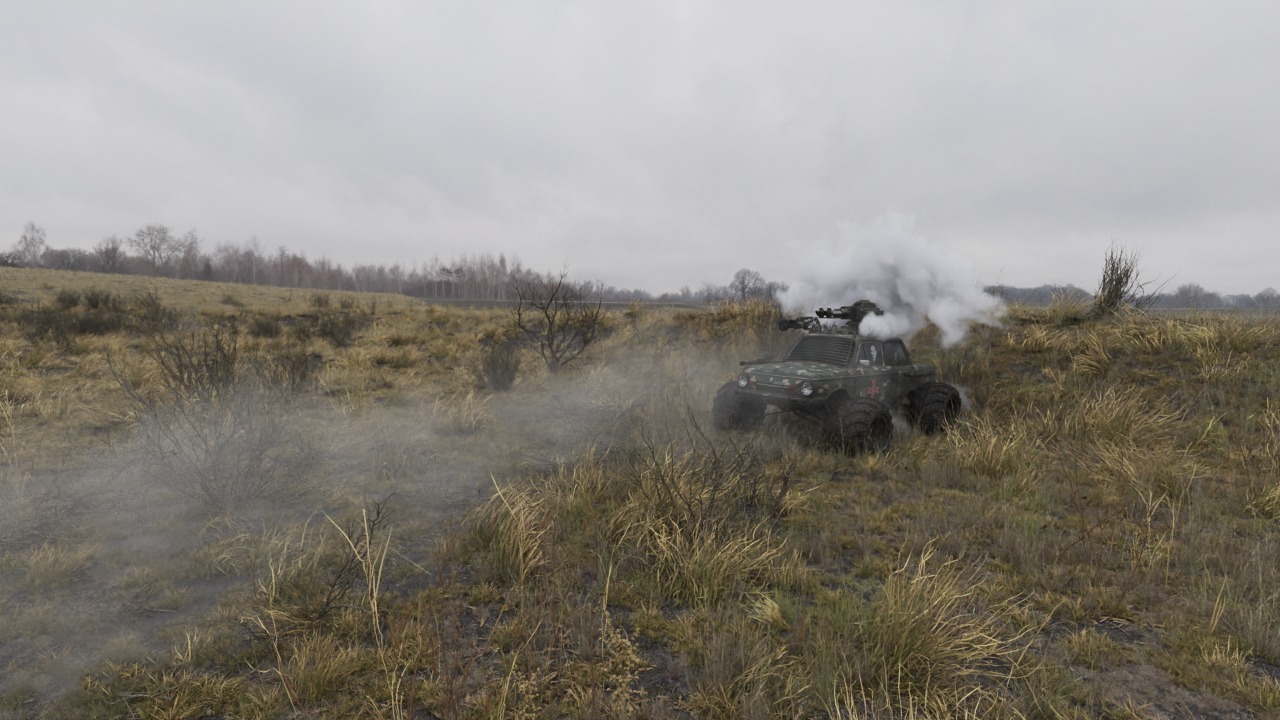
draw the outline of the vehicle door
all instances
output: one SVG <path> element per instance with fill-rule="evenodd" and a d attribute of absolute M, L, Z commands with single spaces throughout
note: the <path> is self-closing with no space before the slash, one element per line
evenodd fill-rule
<path fill-rule="evenodd" d="M 885 402 L 891 406 L 899 403 L 921 382 L 921 378 L 914 372 L 915 368 L 903 341 L 899 339 L 884 340 L 883 346 L 884 358 L 887 371 L 893 382 L 888 384 Z"/>
<path fill-rule="evenodd" d="M 878 340 L 863 340 L 859 342 L 856 358 L 857 369 L 861 370 L 861 381 L 858 388 L 857 394 L 882 402 L 889 402 L 888 398 L 894 390 L 891 374 L 885 363 L 884 343 Z"/>

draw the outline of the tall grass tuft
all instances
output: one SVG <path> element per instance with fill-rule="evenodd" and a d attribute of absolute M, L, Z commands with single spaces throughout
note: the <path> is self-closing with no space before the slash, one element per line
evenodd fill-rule
<path fill-rule="evenodd" d="M 992 479 L 1017 478 L 1024 483 L 1031 483 L 1041 470 L 1040 440 L 1030 431 L 1028 423 L 1016 420 L 1006 424 L 998 422 L 988 414 L 978 413 L 962 419 L 952 427 L 945 439 L 950 449 L 964 470 Z"/>
<path fill-rule="evenodd" d="M 785 644 L 741 618 L 718 618 L 713 621 L 711 635 L 691 653 L 690 661 L 693 665 L 692 686 L 687 706 L 697 717 L 716 718 L 770 718 L 803 716 L 808 688 L 798 659 Z"/>
<path fill-rule="evenodd" d="M 1248 506 L 1256 515 L 1280 521 L 1280 413 L 1268 399 L 1263 408 L 1249 418 L 1252 431 L 1232 453 L 1233 459 L 1251 480 L 1250 489 L 1251 499 Z"/>
<path fill-rule="evenodd" d="M 825 640 L 813 648 L 809 660 L 822 680 L 818 689 L 828 698 L 840 698 L 841 706 L 855 697 L 871 704 L 882 698 L 901 705 L 926 699 L 931 703 L 941 701 L 958 711 L 966 707 L 975 712 L 1003 694 L 1011 696 L 1012 682 L 1026 672 L 1023 663 L 1033 629 L 1016 624 L 1000 604 L 985 606 L 977 591 L 981 587 L 976 568 L 964 568 L 956 560 L 938 561 L 932 547 L 909 559 L 891 573 L 877 595 L 864 604 L 843 593 L 829 595 L 812 612 L 810 621 Z"/>
<path fill-rule="evenodd" d="M 686 606 L 714 605 L 729 597 L 740 597 L 748 587 L 767 584 L 771 577 L 778 574 L 785 563 L 795 560 L 785 552 L 783 543 L 761 525 L 733 535 L 718 534 L 705 529 L 691 534 L 671 521 L 651 520 L 640 522 L 637 530 L 641 546 L 646 549 L 656 586 L 667 600 Z"/>
<path fill-rule="evenodd" d="M 470 435 L 482 431 L 494 421 L 488 406 L 490 401 L 490 394 L 470 390 L 446 395 L 437 399 L 433 406 L 433 413 L 440 423 L 443 430 L 460 435 Z"/>
<path fill-rule="evenodd" d="M 546 567 L 548 560 L 545 549 L 548 528 L 543 500 L 530 488 L 499 487 L 495 478 L 495 493 L 476 513 L 470 528 L 471 543 L 484 553 L 495 580 L 521 588 Z"/>

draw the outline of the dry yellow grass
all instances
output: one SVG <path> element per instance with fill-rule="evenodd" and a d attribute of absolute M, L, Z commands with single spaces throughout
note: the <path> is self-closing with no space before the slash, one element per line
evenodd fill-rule
<path fill-rule="evenodd" d="M 312 297 L 318 293 L 331 295 L 335 303 L 342 299 L 350 299 L 365 305 L 375 301 L 385 305 L 387 313 L 393 315 L 418 308 L 420 304 L 407 297 L 393 295 L 332 291 L 174 279 L 133 275 L 122 275 L 29 268 L 0 267 L 0 289 L 24 303 L 52 303 L 59 292 L 66 290 L 81 293 L 96 289 L 127 296 L 150 292 L 155 293 L 164 305 L 185 313 L 203 313 L 215 315 L 233 315 L 242 307 L 262 312 L 278 312 L 282 314 L 299 314 L 313 311 Z"/>
<path fill-rule="evenodd" d="M 0 307 L 0 529 L 0 611 L 14 620 L 2 634 L 0 711 L 22 716 L 453 717 L 1115 717 L 1184 713 L 1205 717 L 1267 716 L 1280 709 L 1280 599 L 1276 413 L 1270 395 L 1280 384 L 1280 338 L 1271 317 L 1202 314 L 1116 316 L 1085 323 L 1073 308 L 1014 308 L 1005 328 L 978 328 L 966 343 L 944 350 L 930 331 L 915 337 L 914 350 L 963 388 L 972 407 L 944 438 L 903 431 L 885 455 L 849 458 L 801 442 L 802 428 L 773 417 L 760 437 L 705 432 L 709 397 L 737 359 L 757 356 L 778 342 L 761 307 L 678 313 L 637 308 L 609 316 L 610 331 L 581 368 L 559 378 L 526 363 L 510 393 L 484 387 L 480 341 L 501 331 L 502 311 L 427 307 L 400 298 L 349 297 L 364 319 L 347 343 L 293 330 L 243 339 L 247 359 L 300 351 L 320 363 L 315 381 L 290 419 L 327 453 L 314 472 L 325 492 L 210 514 L 157 486 L 140 486 L 128 462 L 146 413 L 129 409 L 120 380 L 154 390 L 159 375 L 146 332 L 82 333 L 68 342 L 24 332 L 23 308 L 57 305 L 59 291 L 112 287 L 117 278 L 0 269 L 0 282 L 20 302 Z M 318 314 L 309 292 L 134 279 L 122 295 L 150 290 L 184 320 Z M 74 640 L 94 656 L 72 663 L 60 617 L 81 617 Z M 386 526 L 363 523 L 385 497 Z"/>

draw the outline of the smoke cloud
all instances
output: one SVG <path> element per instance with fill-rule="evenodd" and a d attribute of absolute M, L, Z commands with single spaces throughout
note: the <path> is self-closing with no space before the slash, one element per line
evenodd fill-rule
<path fill-rule="evenodd" d="M 815 307 L 845 305 L 864 298 L 876 302 L 886 313 L 881 316 L 870 315 L 863 320 L 858 332 L 877 337 L 909 336 L 931 321 L 940 328 L 943 345 L 950 346 L 963 340 L 971 323 L 995 323 L 1003 311 L 1003 302 L 983 291 L 974 266 L 966 257 L 936 245 L 915 232 L 913 217 L 898 213 L 886 213 L 867 225 L 842 224 L 831 237 L 817 241 L 798 255 L 810 262 L 792 276 L 791 289 L 781 297 L 785 309 L 811 314 Z"/>
<path fill-rule="evenodd" d="M 128 662 L 166 654 L 172 634 L 214 623 L 213 610 L 229 591 L 248 589 L 261 571 L 254 559 L 284 562 L 286 548 L 313 549 L 328 529 L 316 520 L 322 513 L 341 519 L 378 499 L 395 497 L 389 518 L 401 550 L 420 560 L 451 517 L 475 506 L 492 492 L 493 482 L 543 472 L 620 441 L 644 399 L 684 420 L 687 407 L 704 407 L 730 359 L 685 349 L 672 352 L 631 352 L 582 372 L 553 376 L 526 373 L 513 391 L 497 395 L 407 394 L 394 404 L 348 407 L 311 394 L 285 400 L 274 394 L 236 395 L 247 407 L 235 417 L 258 419 L 239 428 L 246 441 L 232 456 L 200 456 L 189 436 L 214 435 L 223 417 L 195 412 L 165 437 L 146 425 L 104 447 L 86 437 L 88 463 L 67 468 L 43 483 L 32 482 L 12 464 L 0 463 L 0 617 L 0 698 L 24 696 L 45 704 L 78 687 L 84 675 L 104 660 Z M 182 476 L 203 474 L 202 460 L 235 460 L 239 470 L 256 477 L 263 467 L 253 462 L 262 446 L 273 454 L 283 446 L 324 448 L 287 492 L 243 497 L 215 515 Z M 26 571 L 25 558 L 75 559 L 75 566 L 61 573 Z M 273 437 L 262 417 L 276 412 L 288 403 L 291 434 Z M 303 538 L 307 526 L 318 527 L 308 544 L 280 545 L 276 539 Z"/>

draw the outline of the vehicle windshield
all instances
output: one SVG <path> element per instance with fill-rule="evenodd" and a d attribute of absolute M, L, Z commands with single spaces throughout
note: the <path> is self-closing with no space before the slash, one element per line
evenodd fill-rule
<path fill-rule="evenodd" d="M 845 366 L 850 364 L 854 348 L 854 337 L 845 335 L 807 335 L 800 338 L 786 355 L 785 361 L 802 361 L 827 363 Z"/>

